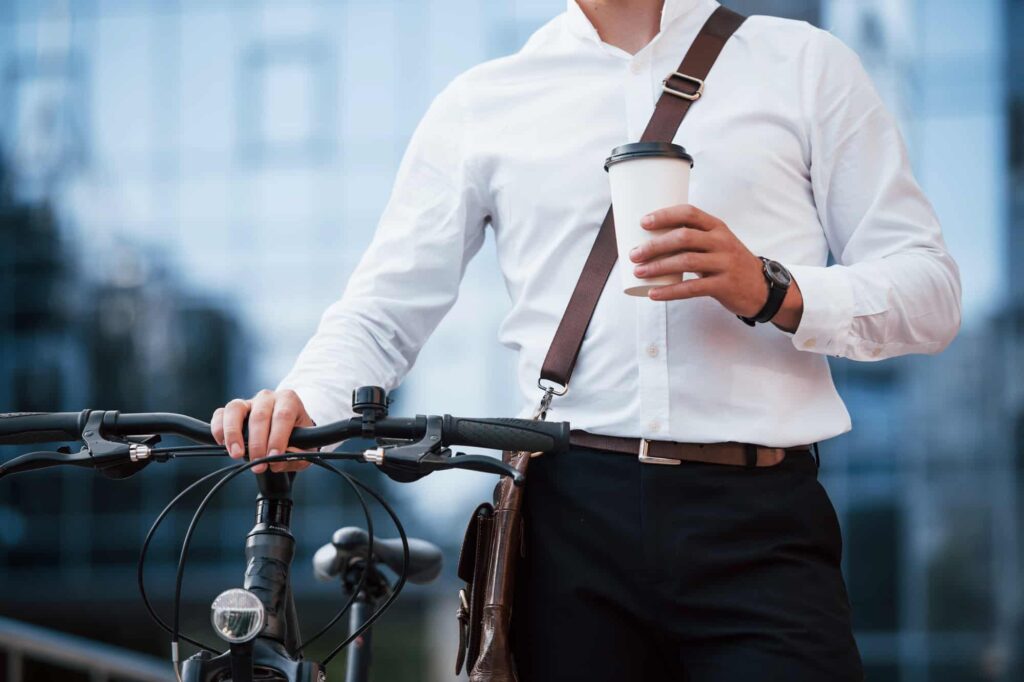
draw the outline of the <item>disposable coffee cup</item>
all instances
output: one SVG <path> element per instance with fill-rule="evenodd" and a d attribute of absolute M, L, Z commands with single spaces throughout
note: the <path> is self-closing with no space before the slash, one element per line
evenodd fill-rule
<path fill-rule="evenodd" d="M 623 289 L 626 294 L 645 297 L 652 288 L 682 282 L 682 274 L 640 278 L 633 274 L 634 264 L 628 256 L 632 249 L 668 230 L 646 230 L 640 225 L 642 217 L 656 210 L 688 202 L 689 181 L 693 160 L 681 145 L 661 142 L 643 142 L 622 145 L 613 149 L 604 166 L 609 175 L 615 230 Z"/>

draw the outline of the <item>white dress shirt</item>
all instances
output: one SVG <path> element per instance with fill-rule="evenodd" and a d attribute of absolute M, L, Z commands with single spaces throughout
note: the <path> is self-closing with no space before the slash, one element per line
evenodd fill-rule
<path fill-rule="evenodd" d="M 657 302 L 622 294 L 613 271 L 590 325 L 567 396 L 555 399 L 550 417 L 599 434 L 691 442 L 739 441 L 775 446 L 807 444 L 850 430 L 850 417 L 833 384 L 826 355 L 873 361 L 908 353 L 936 353 L 951 341 L 960 325 L 959 269 L 947 252 L 935 214 L 912 175 L 901 135 L 854 53 L 832 35 L 803 22 L 755 15 L 746 21 L 728 42 L 675 138 L 694 158 L 689 201 L 724 221 L 752 252 L 788 266 L 803 293 L 805 311 L 793 335 L 767 324 L 750 328 L 712 298 Z M 481 64 L 456 78 L 433 102 L 412 138 L 375 236 L 340 300 L 327 309 L 316 332 L 281 385 L 296 390 L 317 423 L 349 417 L 351 390 L 367 383 L 394 389 L 414 363 L 417 353 L 456 298 L 464 268 L 483 243 L 486 227 L 494 230 L 499 263 L 513 305 L 500 329 L 499 341 L 518 352 L 518 380 L 527 416 L 541 394 L 536 386 L 542 361 L 611 199 L 603 162 L 614 146 L 639 139 L 661 91 L 661 80 L 675 68 L 717 3 L 712 0 L 665 0 L 659 35 L 635 55 L 604 43 L 574 0 L 568 0 L 566 11 L 538 30 L 517 54 Z"/>

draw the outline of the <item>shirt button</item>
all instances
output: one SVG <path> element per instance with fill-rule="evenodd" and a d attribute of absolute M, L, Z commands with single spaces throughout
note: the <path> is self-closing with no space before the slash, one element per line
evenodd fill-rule
<path fill-rule="evenodd" d="M 882 350 L 882 348 L 881 347 L 877 347 L 872 350 L 871 355 L 873 357 L 877 357 L 881 354 Z"/>
<path fill-rule="evenodd" d="M 630 65 L 630 69 L 632 73 L 637 74 L 641 73 L 644 69 L 644 65 L 642 61 L 633 60 Z"/>
<path fill-rule="evenodd" d="M 815 348 L 816 344 L 816 339 L 812 338 L 804 342 L 803 346 L 807 349 L 811 349 Z"/>
<path fill-rule="evenodd" d="M 661 422 L 657 419 L 652 419 L 648 424 L 648 429 L 652 432 L 656 432 L 660 431 L 661 427 Z"/>
<path fill-rule="evenodd" d="M 647 355 L 652 358 L 656 358 L 659 353 L 658 345 L 652 344 L 646 347 L 646 351 Z"/>

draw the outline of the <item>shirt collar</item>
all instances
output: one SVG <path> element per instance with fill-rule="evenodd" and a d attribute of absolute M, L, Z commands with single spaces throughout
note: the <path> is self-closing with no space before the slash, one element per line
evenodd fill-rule
<path fill-rule="evenodd" d="M 596 30 L 575 0 L 567 0 L 566 19 L 570 32 L 579 37 L 591 39 L 600 42 L 600 38 Z M 664 0 L 660 24 L 660 31 L 664 31 L 674 20 L 688 13 L 697 7 L 699 0 Z"/>

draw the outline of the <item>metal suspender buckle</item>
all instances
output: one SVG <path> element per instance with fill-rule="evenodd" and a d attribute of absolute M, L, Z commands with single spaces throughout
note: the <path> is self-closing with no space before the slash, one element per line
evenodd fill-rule
<path fill-rule="evenodd" d="M 698 99 L 702 96 L 704 88 L 704 80 L 675 71 L 663 80 L 663 92 L 667 93 L 686 100 L 693 101 Z M 693 93 L 689 93 L 669 87 L 668 82 L 675 77 L 697 86 Z"/>
<path fill-rule="evenodd" d="M 669 458 L 653 457 L 648 455 L 650 441 L 644 438 L 640 438 L 639 443 L 639 449 L 638 456 L 640 462 L 646 464 L 678 465 L 682 463 L 679 460 Z"/>

